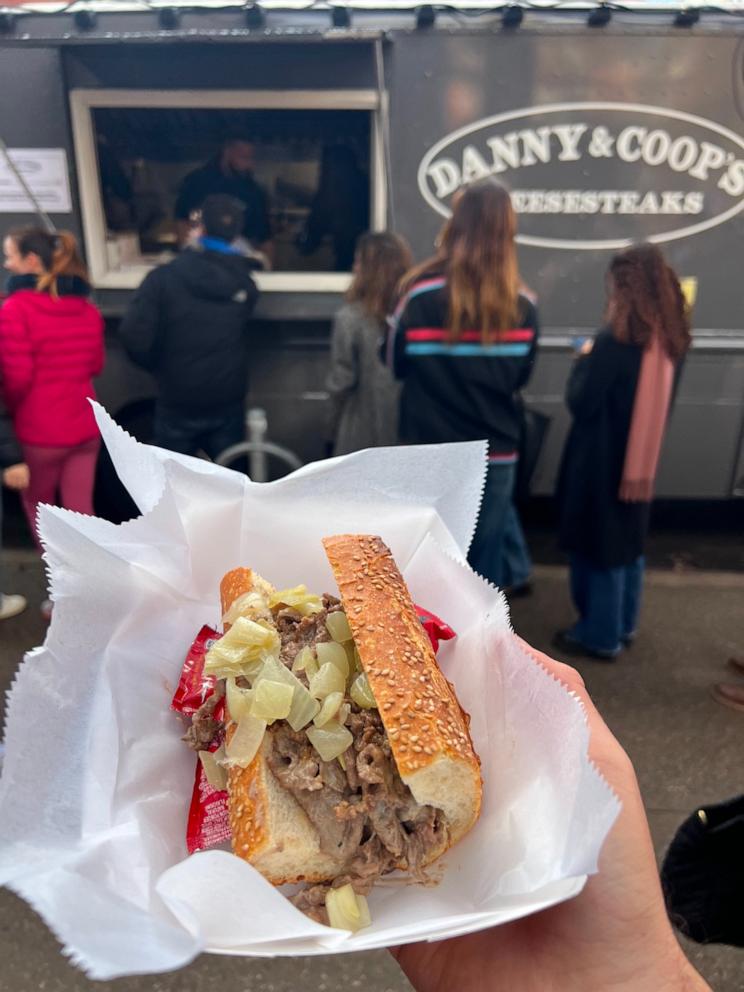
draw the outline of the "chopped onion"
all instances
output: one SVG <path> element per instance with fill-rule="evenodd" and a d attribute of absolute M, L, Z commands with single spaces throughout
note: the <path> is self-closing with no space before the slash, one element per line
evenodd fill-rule
<path fill-rule="evenodd" d="M 269 607 L 274 608 L 284 605 L 294 609 L 304 616 L 309 616 L 321 611 L 323 607 L 321 598 L 309 592 L 304 584 L 288 589 L 274 591 L 269 598 Z"/>
<path fill-rule="evenodd" d="M 346 681 L 344 676 L 335 664 L 328 662 L 320 666 L 318 672 L 311 677 L 309 685 L 310 694 L 314 697 L 319 699 L 323 699 L 333 692 L 345 692 Z"/>
<path fill-rule="evenodd" d="M 362 708 L 367 709 L 377 708 L 377 704 L 368 681 L 366 674 L 362 672 L 353 680 L 350 690 L 350 696 L 355 703 Z"/>
<path fill-rule="evenodd" d="M 237 619 L 242 616 L 248 616 L 255 619 L 256 615 L 268 615 L 268 601 L 266 596 L 259 592 L 252 590 L 235 599 L 226 613 L 222 617 L 223 625 L 229 625 L 234 624 Z"/>
<path fill-rule="evenodd" d="M 253 761 L 261 745 L 267 725 L 265 721 L 249 714 L 241 719 L 234 734 L 226 747 L 224 764 L 229 767 L 235 766 L 245 768 Z"/>
<path fill-rule="evenodd" d="M 305 646 L 296 654 L 290 670 L 294 673 L 301 671 L 305 671 L 309 660 L 313 658 L 312 650 L 309 647 Z"/>
<path fill-rule="evenodd" d="M 317 727 L 322 727 L 328 723 L 338 713 L 343 701 L 344 696 L 342 692 L 331 692 L 325 699 L 318 714 L 313 721 Z"/>
<path fill-rule="evenodd" d="M 337 722 L 343 726 L 347 721 L 351 711 L 351 707 L 348 703 L 344 703 L 339 709 L 337 717 Z"/>
<path fill-rule="evenodd" d="M 334 642 L 344 643 L 350 641 L 353 636 L 345 613 L 341 611 L 336 611 L 328 615 L 326 619 L 326 627 Z"/>
<path fill-rule="evenodd" d="M 250 710 L 252 715 L 268 722 L 286 718 L 290 713 L 294 692 L 293 686 L 282 682 L 273 681 L 267 678 L 259 678 L 254 688 L 254 700 Z"/>
<path fill-rule="evenodd" d="M 332 761 L 347 750 L 353 740 L 352 735 L 347 728 L 343 727 L 334 721 L 330 721 L 325 727 L 309 727 L 306 732 L 309 740 L 323 761 Z"/>
<path fill-rule="evenodd" d="M 349 671 L 353 673 L 362 669 L 357 667 L 357 661 L 355 655 L 356 651 L 356 647 L 353 641 L 349 641 L 344 644 L 349 666 Z"/>
<path fill-rule="evenodd" d="M 349 676 L 349 667 L 347 655 L 344 647 L 340 644 L 333 641 L 317 643 L 316 648 L 319 667 L 326 663 L 332 663 L 337 667 L 345 679 Z"/>
<path fill-rule="evenodd" d="M 292 687 L 293 691 L 292 706 L 286 719 L 294 731 L 298 731 L 306 726 L 319 712 L 320 705 L 298 678 L 285 666 L 275 658 L 270 658 L 265 662 L 260 676 L 276 682 L 281 682 Z"/>
<path fill-rule="evenodd" d="M 218 763 L 217 752 L 213 753 L 205 750 L 200 750 L 199 755 L 208 782 L 211 787 L 218 791 L 223 791 L 227 789 L 227 774 L 225 769 Z"/>
<path fill-rule="evenodd" d="M 329 889 L 326 898 L 326 904 L 330 925 L 335 928 L 356 932 L 372 923 L 366 898 L 355 893 L 351 884 L 347 884 L 336 889 Z"/>
<path fill-rule="evenodd" d="M 263 623 L 250 620 L 244 617 L 238 617 L 230 630 L 215 643 L 206 655 L 204 671 L 220 678 L 247 674 L 244 669 L 247 665 L 249 671 L 256 662 L 262 662 L 267 657 L 279 654 L 280 640 L 277 631 Z"/>
<path fill-rule="evenodd" d="M 226 692 L 228 714 L 231 719 L 238 723 L 244 715 L 250 712 L 254 694 L 252 689 L 244 689 L 238 686 L 234 678 L 228 678 Z"/>
<path fill-rule="evenodd" d="M 293 705 L 287 720 L 293 730 L 298 731 L 307 726 L 319 712 L 321 705 L 303 686 L 303 693 L 296 692 L 294 695 Z"/>

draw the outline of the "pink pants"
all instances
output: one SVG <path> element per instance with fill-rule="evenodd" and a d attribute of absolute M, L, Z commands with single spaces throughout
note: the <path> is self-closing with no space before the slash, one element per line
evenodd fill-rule
<path fill-rule="evenodd" d="M 64 508 L 89 515 L 93 514 L 93 492 L 96 464 L 100 446 L 100 438 L 96 438 L 73 447 L 47 447 L 23 444 L 24 461 L 28 464 L 30 473 L 30 485 L 21 495 L 22 502 L 31 530 L 38 547 L 41 548 L 36 529 L 36 517 L 39 504 L 44 503 L 55 505 L 59 494 L 61 504 Z"/>

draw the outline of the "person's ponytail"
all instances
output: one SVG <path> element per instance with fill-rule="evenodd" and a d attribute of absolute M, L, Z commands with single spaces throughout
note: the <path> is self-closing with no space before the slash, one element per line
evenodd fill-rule
<path fill-rule="evenodd" d="M 57 281 L 60 276 L 77 277 L 88 283 L 89 279 L 88 272 L 80 254 L 75 236 L 70 231 L 59 231 L 54 237 L 54 247 L 49 267 L 38 277 L 37 290 L 49 292 L 55 298 L 58 294 Z"/>

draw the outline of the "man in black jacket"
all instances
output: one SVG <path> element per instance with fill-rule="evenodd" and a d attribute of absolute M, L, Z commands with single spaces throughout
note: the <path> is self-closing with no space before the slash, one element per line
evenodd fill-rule
<path fill-rule="evenodd" d="M 250 317 L 259 293 L 250 273 L 261 266 L 253 259 L 247 258 L 230 246 L 244 227 L 243 205 L 229 196 L 217 195 L 208 197 L 202 207 L 202 231 L 194 246 L 183 251 L 176 259 L 150 273 L 139 288 L 120 327 L 121 340 L 133 361 L 154 374 L 160 390 L 156 406 L 154 443 L 180 453 L 193 455 L 203 450 L 213 459 L 228 447 L 245 438 L 244 410 L 250 358 Z"/>

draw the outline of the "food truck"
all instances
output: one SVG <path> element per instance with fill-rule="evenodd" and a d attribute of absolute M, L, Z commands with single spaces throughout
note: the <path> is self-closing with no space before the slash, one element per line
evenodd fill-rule
<path fill-rule="evenodd" d="M 538 298 L 541 321 L 540 356 L 525 395 L 529 406 L 551 418 L 531 488 L 538 495 L 552 494 L 568 422 L 562 396 L 576 341 L 602 324 L 605 271 L 614 251 L 639 239 L 659 243 L 681 277 L 692 311 L 695 339 L 681 378 L 659 478 L 659 496 L 723 500 L 744 493 L 744 26 L 739 10 L 646 4 L 502 5 L 480 2 L 412 5 L 354 0 L 343 3 L 223 2 L 155 3 L 96 0 L 88 3 L 6 5 L 0 13 L 0 222 L 3 231 L 40 219 L 80 236 L 107 325 L 108 360 L 98 393 L 113 416 L 136 435 L 146 438 L 155 394 L 153 379 L 130 364 L 117 340 L 116 325 L 144 274 L 178 251 L 178 201 L 185 177 L 217 156 L 228 135 L 247 135 L 255 150 L 254 177 L 265 192 L 271 228 L 272 269 L 256 276 L 262 292 L 252 331 L 256 348 L 247 389 L 248 406 L 266 410 L 269 438 L 308 461 L 322 456 L 327 438 L 325 381 L 331 320 L 350 281 L 350 252 L 340 250 L 337 219 L 344 218 L 347 241 L 365 227 L 395 229 L 408 239 L 418 260 L 429 254 L 458 188 L 491 174 L 509 186 L 519 218 L 519 258 L 523 281 Z"/>

